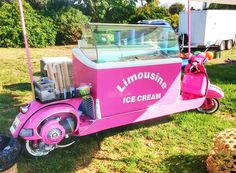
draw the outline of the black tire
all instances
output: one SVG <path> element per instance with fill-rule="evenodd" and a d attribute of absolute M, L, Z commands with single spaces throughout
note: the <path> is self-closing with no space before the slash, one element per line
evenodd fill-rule
<path fill-rule="evenodd" d="M 228 40 L 226 43 L 226 48 L 227 50 L 231 50 L 233 46 L 233 41 L 232 40 Z"/>
<path fill-rule="evenodd" d="M 1 134 L 0 135 L 0 172 L 8 169 L 16 163 L 18 157 L 21 152 L 21 146 L 17 139 L 8 137 Z"/>
<path fill-rule="evenodd" d="M 222 41 L 219 47 L 220 52 L 221 51 L 225 50 L 226 47 L 225 42 L 226 41 Z"/>
<path fill-rule="evenodd" d="M 218 99 L 215 98 L 211 100 L 215 103 L 214 104 L 211 108 L 207 109 L 203 108 L 202 106 L 196 109 L 197 111 L 201 113 L 212 114 L 216 112 L 219 108 L 220 107 L 220 103 Z"/>
<path fill-rule="evenodd" d="M 183 45 L 182 44 L 184 40 L 184 45 L 187 45 L 188 41 L 188 35 L 186 34 L 181 34 L 178 39 L 179 41 L 179 45 Z"/>

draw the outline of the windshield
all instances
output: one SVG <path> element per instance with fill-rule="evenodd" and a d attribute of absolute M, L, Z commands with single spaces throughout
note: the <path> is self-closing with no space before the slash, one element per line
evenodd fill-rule
<path fill-rule="evenodd" d="M 177 58 L 179 48 L 176 34 L 171 27 L 167 26 L 160 26 L 144 25 L 136 24 L 138 25 L 118 24 L 89 24 L 86 28 L 84 34 L 80 43 L 80 47 L 84 54 L 91 60 L 95 62 L 100 63 L 120 61 L 145 60 L 152 59 L 173 58 Z"/>

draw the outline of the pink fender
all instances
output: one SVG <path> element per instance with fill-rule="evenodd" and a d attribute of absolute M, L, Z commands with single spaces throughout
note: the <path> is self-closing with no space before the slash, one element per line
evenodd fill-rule
<path fill-rule="evenodd" d="M 39 134 L 37 129 L 42 122 L 47 118 L 51 117 L 52 116 L 59 115 L 63 116 L 65 114 L 72 114 L 77 120 L 77 125 L 75 131 L 77 131 L 79 127 L 79 120 L 78 111 L 71 106 L 66 104 L 59 104 L 55 105 L 52 105 L 40 110 L 31 117 L 26 123 L 23 128 L 26 129 L 33 129 L 33 136 L 29 137 L 22 137 L 26 140 L 34 140 L 41 139 L 41 137 Z"/>
<path fill-rule="evenodd" d="M 224 96 L 224 92 L 220 89 L 222 88 L 217 87 L 216 85 L 210 84 L 210 86 L 208 88 L 207 96 L 205 97 L 210 98 L 223 98 Z"/>
<path fill-rule="evenodd" d="M 21 113 L 18 114 L 17 117 L 20 121 L 20 123 L 17 128 L 12 135 L 15 139 L 16 138 L 18 137 L 22 128 L 28 129 L 32 129 L 33 131 L 33 137 L 27 137 L 27 139 L 34 139 L 39 137 L 36 127 L 37 128 L 38 126 L 44 119 L 56 114 L 71 113 L 77 120 L 76 132 L 78 130 L 79 120 L 78 112 L 77 110 L 83 99 L 79 98 L 74 98 L 72 99 L 64 100 L 43 104 L 39 102 L 34 100 L 30 104 L 29 110 L 25 114 Z"/>

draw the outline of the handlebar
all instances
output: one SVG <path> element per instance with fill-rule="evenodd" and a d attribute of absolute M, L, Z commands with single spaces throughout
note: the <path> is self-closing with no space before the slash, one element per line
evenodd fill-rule
<path fill-rule="evenodd" d="M 200 70 L 199 70 L 197 62 L 193 62 L 195 63 L 192 63 L 189 69 L 191 73 L 192 72 L 193 73 L 197 71 L 198 72 L 200 72 Z"/>
<path fill-rule="evenodd" d="M 208 60 L 206 57 L 200 54 L 196 55 L 194 55 L 189 58 L 189 63 L 191 64 L 195 62 L 197 62 L 197 63 L 202 65 L 206 63 Z"/>
<path fill-rule="evenodd" d="M 189 62 L 188 62 L 189 64 L 190 65 L 186 66 L 186 72 L 195 73 L 203 72 L 205 73 L 206 71 L 204 65 L 207 61 L 208 59 L 200 54 L 196 55 L 194 55 L 189 58 Z"/>

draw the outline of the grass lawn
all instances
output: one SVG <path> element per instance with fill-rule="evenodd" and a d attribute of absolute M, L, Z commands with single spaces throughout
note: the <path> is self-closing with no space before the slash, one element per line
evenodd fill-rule
<path fill-rule="evenodd" d="M 223 51 L 221 59 L 214 60 L 208 63 L 207 68 L 211 82 L 216 84 L 224 90 L 226 96 L 221 101 L 221 107 L 219 111 L 213 115 L 206 115 L 191 111 L 172 115 L 160 121 L 154 120 L 139 123 L 108 130 L 99 133 L 99 139 L 101 146 L 101 150 L 98 150 L 95 134 L 79 138 L 79 142 L 68 148 L 55 150 L 47 156 L 35 158 L 27 155 L 22 155 L 19 159 L 18 165 L 19 173 L 41 173 L 94 172 L 128 172 L 132 173 L 139 172 L 153 172 L 162 173 L 166 172 L 175 173 L 202 173 L 206 172 L 205 160 L 211 147 L 211 142 L 214 135 L 227 128 L 236 127 L 236 63 L 224 63 L 224 60 L 228 58 L 236 59 L 236 49 L 229 51 Z M 0 49 L 0 132 L 8 133 L 8 129 L 10 125 L 17 113 L 19 105 L 27 102 L 32 99 L 25 57 L 25 49 Z M 42 49 L 32 49 L 31 51 L 33 68 L 36 76 L 39 75 L 39 59 L 44 56 L 71 56 L 71 47 L 53 47 Z"/>

